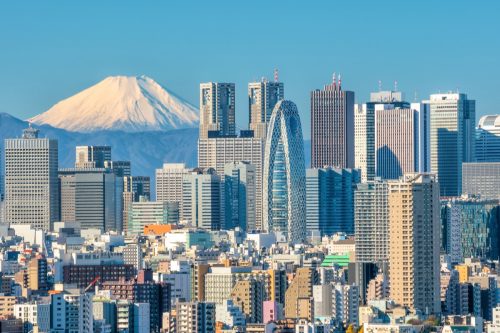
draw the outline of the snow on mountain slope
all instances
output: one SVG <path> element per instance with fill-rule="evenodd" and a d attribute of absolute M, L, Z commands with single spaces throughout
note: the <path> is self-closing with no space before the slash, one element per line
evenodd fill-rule
<path fill-rule="evenodd" d="M 92 132 L 104 130 L 131 132 L 160 131 L 197 127 L 199 119 L 197 108 L 162 87 L 151 78 L 144 76 L 135 77 L 119 76 L 111 76 L 71 97 L 59 102 L 47 111 L 30 119 L 32 123 L 39 125 L 48 125 L 70 131 L 85 132 Z"/>

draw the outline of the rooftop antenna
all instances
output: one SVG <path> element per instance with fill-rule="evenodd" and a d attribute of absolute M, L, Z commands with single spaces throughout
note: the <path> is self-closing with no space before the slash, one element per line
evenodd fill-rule
<path fill-rule="evenodd" d="M 332 76 L 333 85 L 335 88 L 336 84 L 336 73 L 334 72 Z"/>
<path fill-rule="evenodd" d="M 275 68 L 274 71 L 274 81 L 277 82 L 279 81 L 279 73 L 277 68 Z"/>
<path fill-rule="evenodd" d="M 417 91 L 414 91 L 414 102 L 417 102 Z"/>
<path fill-rule="evenodd" d="M 341 74 L 339 74 L 338 79 L 339 80 L 338 82 L 339 90 L 341 87 Z"/>
<path fill-rule="evenodd" d="M 382 90 L 382 81 L 380 80 L 379 79 L 378 84 L 379 92 L 383 91 Z"/>
<path fill-rule="evenodd" d="M 395 81 L 394 82 L 394 91 L 398 91 L 398 84 L 397 80 Z"/>

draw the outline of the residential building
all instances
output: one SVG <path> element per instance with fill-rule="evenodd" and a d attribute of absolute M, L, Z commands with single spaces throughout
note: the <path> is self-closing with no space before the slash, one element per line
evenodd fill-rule
<path fill-rule="evenodd" d="M 31 127 L 24 130 L 21 138 L 6 139 L 4 144 L 5 154 L 5 222 L 12 224 L 21 224 L 30 225 L 34 228 L 50 231 L 54 222 L 59 220 L 59 191 L 57 174 L 58 168 L 58 140 L 38 137 L 39 131 Z"/>
<path fill-rule="evenodd" d="M 358 325 L 359 311 L 359 289 L 357 285 L 349 285 L 340 283 L 336 283 L 332 285 L 331 303 L 332 311 L 331 316 L 340 322 L 347 326 L 351 324 Z"/>
<path fill-rule="evenodd" d="M 178 302 L 176 308 L 176 333 L 196 333 L 200 332 L 207 333 L 215 333 L 216 308 L 214 303 L 206 302 Z"/>
<path fill-rule="evenodd" d="M 311 92 L 311 168 L 319 168 L 330 166 L 340 168 L 354 168 L 354 92 L 342 90 L 340 77 L 337 85 L 335 75 L 334 75 L 332 84 L 326 85 L 322 91 L 318 89 Z"/>
<path fill-rule="evenodd" d="M 300 242 L 306 238 L 306 218 L 305 214 L 306 196 L 304 148 L 300 119 L 296 105 L 290 101 L 280 101 L 276 106 L 270 119 L 264 157 L 263 190 L 263 215 L 264 229 L 270 231 L 283 234 L 289 242 Z"/>
<path fill-rule="evenodd" d="M 354 207 L 355 235 L 355 247 L 356 261 L 364 263 L 387 263 L 389 259 L 389 216 L 388 193 L 388 183 L 379 179 L 364 183 L 358 184 L 354 196 Z"/>
<path fill-rule="evenodd" d="M 302 268 L 297 268 L 296 273 L 290 285 L 286 291 L 285 300 L 285 318 L 305 318 L 311 321 L 314 317 L 313 285 L 317 285 L 319 281 L 319 277 L 317 271 L 311 268 L 301 267 Z"/>
<path fill-rule="evenodd" d="M 92 294 L 79 291 L 81 290 L 65 288 L 65 290 L 51 295 L 51 318 L 50 322 L 51 327 L 51 331 L 60 332 L 93 332 L 93 321 L 92 298 Z"/>
<path fill-rule="evenodd" d="M 389 242 L 390 246 L 389 257 L 389 267 L 390 297 L 398 304 L 429 313 L 438 314 L 441 308 L 440 301 L 440 261 L 439 257 L 440 249 L 440 216 L 439 185 L 434 174 L 408 174 L 397 181 L 388 182 L 389 190 Z"/>

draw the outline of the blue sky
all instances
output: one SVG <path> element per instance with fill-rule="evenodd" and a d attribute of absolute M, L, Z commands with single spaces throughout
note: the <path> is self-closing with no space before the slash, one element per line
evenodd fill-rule
<path fill-rule="evenodd" d="M 271 78 L 273 69 L 278 67 L 281 79 L 285 84 L 285 97 L 296 102 L 301 113 L 305 136 L 309 137 L 309 92 L 330 82 L 333 72 L 342 73 L 343 88 L 356 91 L 356 102 L 366 101 L 370 91 L 378 90 L 378 81 L 382 80 L 383 88 L 391 89 L 395 80 L 410 101 L 427 98 L 430 93 L 457 89 L 477 99 L 477 115 L 499 113 L 500 95 L 500 1 L 265 1 L 10 1 L 0 3 L 0 111 L 24 118 L 43 112 L 55 103 L 111 75 L 147 75 L 198 106 L 198 84 L 205 81 L 235 81 L 237 89 L 237 122 L 239 127 L 246 128 L 248 119 L 246 92 L 248 82 L 264 76 Z"/>

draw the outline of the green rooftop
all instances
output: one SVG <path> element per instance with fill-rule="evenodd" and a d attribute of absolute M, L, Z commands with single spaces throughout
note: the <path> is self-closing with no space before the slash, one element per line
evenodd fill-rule
<path fill-rule="evenodd" d="M 335 265 L 337 265 L 341 267 L 347 267 L 350 262 L 349 255 L 347 254 L 343 254 L 345 255 L 327 255 L 323 261 L 321 265 L 321 267 L 331 267 Z"/>

